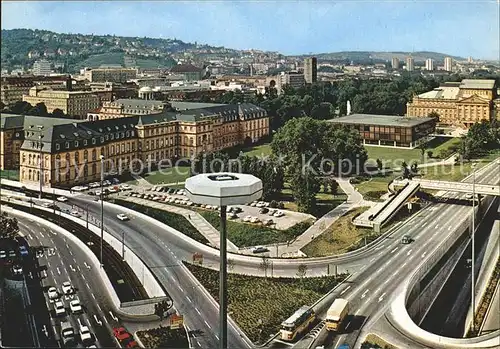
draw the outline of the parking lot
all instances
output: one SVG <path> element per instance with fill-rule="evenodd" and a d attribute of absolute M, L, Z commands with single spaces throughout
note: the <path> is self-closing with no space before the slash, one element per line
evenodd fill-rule
<path fill-rule="evenodd" d="M 282 230 L 284 230 L 298 223 L 308 219 L 315 219 L 312 215 L 280 209 L 270 208 L 268 202 L 259 201 L 246 205 L 241 205 L 229 206 L 227 209 L 227 217 L 231 220 L 242 223 L 263 225 Z M 194 204 L 188 199 L 183 189 L 178 189 L 159 186 L 154 186 L 149 190 L 133 187 L 132 191 L 122 192 L 116 195 L 131 196 L 168 204 L 182 206 L 186 208 L 193 208 L 216 211 L 221 209 L 216 206 Z"/>

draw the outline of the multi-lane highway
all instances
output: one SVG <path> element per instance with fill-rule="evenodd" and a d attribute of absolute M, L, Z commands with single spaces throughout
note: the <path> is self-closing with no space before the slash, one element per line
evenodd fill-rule
<path fill-rule="evenodd" d="M 87 256 L 74 243 L 50 228 L 40 224 L 12 214 L 18 218 L 20 231 L 33 250 L 41 248 L 38 257 L 38 263 L 40 267 L 40 274 L 45 295 L 45 301 L 51 315 L 51 327 L 46 330 L 55 335 L 56 340 L 60 338 L 60 321 L 70 321 L 77 334 L 81 324 L 89 327 L 94 338 L 96 347 L 115 347 L 116 343 L 111 336 L 112 327 L 116 325 L 112 317 L 111 308 L 108 304 L 108 299 L 102 295 L 107 294 L 92 268 Z M 47 291 L 50 286 L 56 287 L 58 291 L 66 309 L 66 315 L 57 317 L 54 313 L 54 301 L 49 298 Z M 82 311 L 74 315 L 70 309 L 70 301 L 79 299 L 82 306 Z M 62 284 L 69 281 L 74 289 L 74 295 L 63 295 Z"/>
<path fill-rule="evenodd" d="M 423 210 L 419 215 L 398 228 L 383 242 L 364 253 L 349 257 L 293 261 L 274 260 L 274 273 L 286 273 L 296 269 L 295 263 L 308 263 L 308 275 L 324 274 L 328 264 L 334 263 L 355 273 L 348 282 L 331 295 L 331 300 L 340 295 L 351 300 L 354 319 L 348 330 L 354 330 L 362 324 L 370 326 L 383 314 L 395 289 L 410 272 L 414 271 L 418 262 L 423 260 L 444 237 L 465 224 L 471 209 L 468 205 L 440 203 Z M 133 219 L 128 222 L 120 222 L 114 217 L 125 210 L 113 205 L 106 205 L 105 228 L 116 236 L 120 236 L 123 230 L 126 234 L 126 242 L 137 254 L 144 256 L 146 264 L 153 267 L 154 271 L 188 319 L 187 323 L 190 328 L 203 331 L 203 335 L 193 342 L 203 347 L 214 347 L 217 343 L 217 306 L 198 287 L 180 261 L 184 259 L 190 259 L 194 252 L 203 252 L 205 261 L 217 267 L 218 251 L 180 237 L 163 228 L 162 224 L 155 224 L 141 214 L 133 214 Z M 236 272 L 248 270 L 255 274 L 259 273 L 260 258 L 233 255 Z M 497 164 L 492 165 L 476 174 L 476 183 L 494 183 L 498 182 Z M 229 330 L 229 342 L 232 347 L 245 347 L 249 344 L 232 325 Z M 98 216 L 100 209 L 99 204 L 83 196 L 70 200 L 81 205 L 89 204 L 89 210 L 94 216 Z M 335 339 L 335 344 L 344 342 L 353 343 L 360 332 L 355 331 L 348 335 L 342 335 Z M 401 245 L 400 238 L 405 234 L 412 236 L 415 240 L 411 245 Z M 461 197 L 461 194 L 449 194 L 451 198 Z"/>
<path fill-rule="evenodd" d="M 306 263 L 308 267 L 308 275 L 324 275 L 328 265 L 333 263 L 339 267 L 339 271 L 349 270 L 353 274 L 348 283 L 343 284 L 324 301 L 324 310 L 335 297 L 341 296 L 350 300 L 352 317 L 347 328 L 348 334 L 333 338 L 333 345 L 345 342 L 353 344 L 360 333 L 359 328 L 369 329 L 380 318 L 387 308 L 396 288 L 433 250 L 441 240 L 456 229 L 465 224 L 471 209 L 465 205 L 441 203 L 425 209 L 392 232 L 389 236 L 374 247 L 363 252 L 342 257 L 294 260 L 273 260 L 274 275 L 295 275 L 298 264 Z M 116 219 L 116 215 L 127 210 L 106 203 L 105 208 L 105 229 L 119 239 L 125 231 L 125 242 L 135 253 L 141 256 L 173 298 L 179 311 L 185 315 L 186 323 L 190 330 L 196 330 L 196 336 L 193 340 L 194 346 L 206 348 L 218 346 L 218 306 L 202 289 L 198 283 L 181 263 L 182 259 L 190 260 L 194 252 L 203 252 L 205 262 L 217 269 L 218 261 L 218 251 L 177 234 L 170 229 L 144 215 L 133 213 L 131 221 L 123 222 Z M 232 255 L 236 271 L 257 274 L 263 273 L 258 269 L 262 259 L 248 256 Z M 250 346 L 248 339 L 231 323 L 229 330 L 229 346 L 237 348 L 244 348 Z M 480 183 L 494 183 L 498 182 L 497 165 L 494 164 L 476 174 L 476 181 Z M 100 204 L 85 196 L 71 198 L 69 203 L 75 203 L 82 207 L 88 205 L 91 216 L 100 217 Z M 411 245 L 402 245 L 400 241 L 402 235 L 411 235 L 415 240 Z M 461 197 L 457 193 L 449 197 Z"/>

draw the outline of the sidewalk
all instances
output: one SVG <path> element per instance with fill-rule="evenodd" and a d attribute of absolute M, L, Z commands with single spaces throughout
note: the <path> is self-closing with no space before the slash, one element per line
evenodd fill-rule
<path fill-rule="evenodd" d="M 364 206 L 372 206 L 377 203 L 364 200 L 363 197 L 354 187 L 349 181 L 349 178 L 335 178 L 341 188 L 348 196 L 346 201 L 329 212 L 316 221 L 314 224 L 301 235 L 295 239 L 295 241 L 288 246 L 283 246 L 280 250 L 280 254 L 288 254 L 293 255 L 299 253 L 301 249 L 315 238 L 320 235 L 325 231 L 338 219 L 354 208 Z"/>
<path fill-rule="evenodd" d="M 118 196 L 120 199 L 146 206 L 182 215 L 209 241 L 211 245 L 218 247 L 220 246 L 220 235 L 218 230 L 216 229 L 209 223 L 197 212 L 179 207 L 153 201 L 127 196 Z M 238 247 L 228 240 L 227 241 L 227 245 L 228 251 L 234 252 L 238 252 Z"/>

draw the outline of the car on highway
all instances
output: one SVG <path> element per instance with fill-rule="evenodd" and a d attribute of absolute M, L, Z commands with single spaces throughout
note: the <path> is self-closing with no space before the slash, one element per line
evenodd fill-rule
<path fill-rule="evenodd" d="M 29 253 L 27 247 L 23 245 L 22 244 L 19 248 L 19 249 L 21 256 L 27 256 Z"/>
<path fill-rule="evenodd" d="M 80 217 L 80 212 L 79 214 L 78 210 L 72 210 L 71 209 L 70 214 L 76 217 Z"/>
<path fill-rule="evenodd" d="M 65 202 L 68 201 L 68 198 L 64 196 L 61 196 L 57 197 L 57 200 L 61 202 Z"/>
<path fill-rule="evenodd" d="M 410 244 L 412 242 L 412 238 L 408 235 L 404 235 L 402 238 L 401 243 L 404 244 Z"/>
<path fill-rule="evenodd" d="M 118 327 L 120 328 L 114 328 L 113 331 L 114 336 L 119 342 L 123 342 L 130 339 L 131 337 L 130 333 L 123 327 Z"/>
<path fill-rule="evenodd" d="M 49 287 L 48 291 L 48 295 L 49 299 L 53 300 L 59 298 L 59 294 L 57 290 L 57 288 L 52 286 L 53 287 Z"/>
<path fill-rule="evenodd" d="M 7 258 L 7 252 L 5 250 L 1 250 L 0 253 L 0 259 L 3 259 Z"/>
<path fill-rule="evenodd" d="M 85 344 L 86 344 L 92 341 L 92 335 L 88 327 L 84 325 L 81 325 L 80 328 L 80 338 L 82 343 Z"/>
<path fill-rule="evenodd" d="M 62 300 L 57 300 L 54 304 L 54 309 L 56 316 L 62 316 L 66 315 L 66 312 L 64 304 Z"/>
<path fill-rule="evenodd" d="M 129 218 L 126 214 L 120 213 L 122 214 L 118 214 L 117 217 L 119 220 L 124 221 L 129 220 Z"/>
<path fill-rule="evenodd" d="M 21 266 L 17 264 L 12 267 L 12 271 L 14 275 L 21 275 L 23 272 L 23 270 Z"/>
<path fill-rule="evenodd" d="M 75 292 L 70 282 L 68 281 L 64 281 L 62 285 L 62 290 L 65 295 L 69 295 Z"/>
<path fill-rule="evenodd" d="M 130 185 L 126 184 L 122 184 L 120 187 L 121 190 L 132 190 L 132 187 Z"/>
<path fill-rule="evenodd" d="M 261 253 L 270 251 L 265 247 L 263 246 L 256 246 L 251 249 L 252 253 Z"/>
<path fill-rule="evenodd" d="M 82 312 L 83 310 L 79 299 L 75 299 L 71 301 L 70 302 L 70 309 L 73 314 L 77 314 Z"/>
<path fill-rule="evenodd" d="M 10 250 L 8 255 L 10 259 L 11 258 L 15 258 L 16 256 L 16 252 L 14 250 Z"/>
<path fill-rule="evenodd" d="M 74 330 L 70 322 L 66 321 L 64 321 L 60 323 L 61 329 L 61 335 L 63 342 L 64 345 L 66 346 L 75 342 L 75 335 Z"/>

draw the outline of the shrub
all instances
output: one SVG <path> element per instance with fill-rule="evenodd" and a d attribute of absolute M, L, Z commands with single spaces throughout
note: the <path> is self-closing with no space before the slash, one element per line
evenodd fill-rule
<path fill-rule="evenodd" d="M 231 221 L 227 221 L 227 231 L 228 239 L 239 247 L 248 246 L 265 245 L 274 243 L 290 241 L 300 235 L 311 226 L 312 222 L 308 221 L 300 222 L 285 230 L 280 230 L 258 225 L 249 224 Z M 220 219 L 217 212 L 209 211 L 200 211 L 199 213 L 212 225 L 218 230 L 220 227 Z"/>
<path fill-rule="evenodd" d="M 278 202 L 276 200 L 272 200 L 269 205 L 270 208 L 278 208 Z"/>
<path fill-rule="evenodd" d="M 138 336 L 146 348 L 189 348 L 189 345 L 185 329 L 181 328 L 173 330 L 168 327 L 161 327 L 137 332 Z"/>
<path fill-rule="evenodd" d="M 280 203 L 279 201 L 277 207 L 280 209 L 284 209 L 285 207 L 284 203 L 280 201 Z"/>

